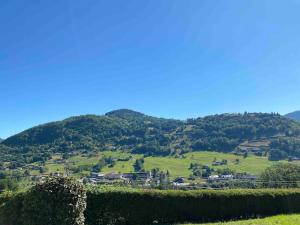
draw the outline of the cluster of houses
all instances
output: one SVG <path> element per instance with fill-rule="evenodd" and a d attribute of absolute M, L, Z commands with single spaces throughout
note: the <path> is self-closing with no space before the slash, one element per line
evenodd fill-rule
<path fill-rule="evenodd" d="M 225 180 L 229 180 L 234 179 L 234 175 L 230 174 L 228 175 L 212 175 L 208 177 L 208 180 L 211 181 Z"/>
<path fill-rule="evenodd" d="M 212 166 L 217 166 L 226 165 L 227 163 L 227 161 L 225 160 L 223 161 L 216 161 L 212 163 Z"/>
<path fill-rule="evenodd" d="M 108 184 L 112 183 L 121 182 L 129 184 L 133 182 L 134 181 L 139 181 L 145 185 L 149 185 L 154 179 L 151 173 L 152 172 L 146 172 L 124 173 L 117 173 L 113 172 L 111 173 L 91 173 L 91 175 L 87 178 L 89 183 L 94 184 Z M 212 175 L 208 177 L 208 178 L 204 180 L 204 183 L 217 182 L 227 181 L 234 180 L 242 180 L 255 181 L 257 178 L 257 176 L 250 175 L 246 174 L 239 174 L 240 173 L 233 175 L 234 174 L 220 175 Z M 178 177 L 174 179 L 175 180 L 169 182 L 169 184 L 175 187 L 187 187 L 191 185 L 188 181 L 188 180 L 183 177 Z"/>
<path fill-rule="evenodd" d="M 90 177 L 88 177 L 88 182 L 92 184 L 108 184 L 112 183 L 121 182 L 129 184 L 135 181 L 140 181 L 138 182 L 145 184 L 143 185 L 147 185 L 149 184 L 155 180 L 155 183 L 159 185 L 160 181 L 155 179 L 151 173 L 152 172 L 144 172 L 124 173 L 117 173 L 113 172 L 111 173 L 91 173 Z M 191 184 L 185 182 L 187 181 L 182 177 L 177 177 L 179 178 L 175 178 L 172 182 L 169 183 L 175 186 L 187 186 Z"/>
<path fill-rule="evenodd" d="M 149 183 L 151 179 L 151 172 L 145 172 L 125 173 L 117 173 L 113 172 L 111 173 L 91 173 L 90 177 L 88 177 L 89 184 L 90 183 L 94 184 L 105 183 L 111 183 L 123 181 L 125 183 L 130 183 L 133 181 L 137 181 L 135 180 L 141 181 L 145 183 Z"/>
<path fill-rule="evenodd" d="M 291 157 L 290 159 L 289 157 L 289 161 L 300 161 L 300 157 Z"/>
<path fill-rule="evenodd" d="M 232 179 L 239 180 L 245 180 L 254 181 L 259 177 L 252 175 L 240 173 L 238 173 L 234 175 L 233 174 L 221 175 L 213 175 L 209 176 L 207 180 L 210 181 L 219 181 L 234 180 Z"/>

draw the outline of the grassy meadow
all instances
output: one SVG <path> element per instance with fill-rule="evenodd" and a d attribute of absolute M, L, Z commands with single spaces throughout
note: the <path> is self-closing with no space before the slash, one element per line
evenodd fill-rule
<path fill-rule="evenodd" d="M 179 157 L 168 156 L 168 157 L 145 157 L 144 167 L 147 171 L 154 168 L 158 168 L 163 171 L 169 171 L 172 178 L 177 177 L 188 177 L 191 173 L 189 167 L 191 163 L 198 163 L 209 166 L 215 169 L 228 167 L 236 172 L 246 172 L 255 175 L 259 174 L 268 167 L 277 162 L 268 161 L 267 157 L 262 157 L 251 155 L 245 158 L 243 157 L 228 153 L 227 154 L 223 153 L 203 151 L 204 152 L 194 152 L 185 154 Z M 106 166 L 101 171 L 105 173 L 112 172 L 133 172 L 134 170 L 133 165 L 136 159 L 142 158 L 144 155 L 136 154 L 130 154 L 125 152 L 113 151 L 103 151 L 105 152 L 100 152 L 93 155 L 86 156 L 80 155 L 70 157 L 67 161 L 67 165 L 70 167 L 91 166 L 95 165 L 103 156 L 108 157 L 110 156 L 116 159 L 124 158 L 132 156 L 128 161 L 116 161 L 115 166 L 111 167 Z M 66 164 L 54 162 L 58 156 L 54 156 L 53 159 L 47 161 L 45 166 L 47 170 L 47 173 L 56 172 L 65 172 Z M 217 166 L 212 166 L 213 160 L 221 161 L 225 159 L 228 162 L 227 165 Z M 90 173 L 88 170 L 84 170 L 79 173 L 74 175 L 77 177 L 83 176 Z M 34 170 L 30 174 L 38 174 L 38 171 Z M 239 163 L 236 163 L 236 159 L 239 159 Z"/>

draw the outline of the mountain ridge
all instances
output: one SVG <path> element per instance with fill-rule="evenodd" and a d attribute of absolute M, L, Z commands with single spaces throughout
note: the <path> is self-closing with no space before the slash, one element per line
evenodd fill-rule
<path fill-rule="evenodd" d="M 298 111 L 296 111 L 286 114 L 285 117 L 295 120 L 299 122 L 300 122 L 300 110 Z"/>
<path fill-rule="evenodd" d="M 164 156 L 168 155 L 181 154 L 193 151 L 207 151 L 233 152 L 241 143 L 266 139 L 272 148 L 279 148 L 288 155 L 300 155 L 298 148 L 300 145 L 300 123 L 294 121 L 275 113 L 243 113 L 221 114 L 184 120 L 166 119 L 149 116 L 142 113 L 126 109 L 121 109 L 109 112 L 103 115 L 83 115 L 70 117 L 63 120 L 39 125 L 12 136 L 4 140 L 0 145 L 0 161 L 4 161 L 10 159 L 29 162 L 45 160 L 55 153 L 89 152 L 111 150 L 113 151 L 118 150 L 146 155 L 160 155 Z"/>

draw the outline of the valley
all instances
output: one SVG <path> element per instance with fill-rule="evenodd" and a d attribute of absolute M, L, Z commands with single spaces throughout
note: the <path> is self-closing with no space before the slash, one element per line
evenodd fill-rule
<path fill-rule="evenodd" d="M 0 146 L 0 171 L 5 183 L 2 188 L 11 186 L 9 180 L 16 180 L 24 187 L 48 176 L 65 176 L 73 177 L 87 183 L 104 182 L 100 179 L 93 179 L 93 176 L 115 176 L 118 183 L 123 181 L 117 174 L 129 173 L 134 178 L 138 172 L 146 173 L 143 185 L 153 172 L 158 175 L 152 179 L 155 183 L 162 182 L 168 184 L 179 179 L 182 184 L 200 184 L 217 181 L 235 178 L 239 180 L 244 176 L 249 176 L 251 182 L 270 166 L 280 163 L 300 164 L 300 123 L 275 113 L 270 114 L 264 113 L 223 114 L 184 120 L 177 120 L 152 117 L 132 110 L 122 109 L 113 111 L 101 116 L 91 115 L 72 117 L 61 121 L 53 122 L 37 126 L 3 140 Z M 111 179 L 104 179 L 106 183 L 112 183 Z M 126 180 L 124 181 L 132 183 L 133 179 Z M 217 183 L 216 187 L 223 186 Z"/>
<path fill-rule="evenodd" d="M 205 151 L 182 154 L 180 157 L 168 156 L 151 156 L 145 157 L 141 154 L 135 154 L 118 151 L 105 151 L 96 153 L 85 155 L 78 154 L 65 159 L 59 154 L 54 155 L 51 159 L 42 164 L 38 163 L 29 164 L 21 168 L 21 174 L 24 174 L 21 184 L 26 188 L 31 182 L 40 180 L 44 177 L 53 176 L 70 176 L 88 183 L 117 184 L 122 184 L 126 183 L 127 179 L 120 179 L 123 174 L 138 174 L 142 172 L 148 173 L 154 170 L 164 174 L 168 174 L 168 182 L 176 182 L 180 177 L 187 186 L 199 185 L 203 185 L 214 180 L 216 188 L 217 183 L 221 183 L 227 180 L 229 182 L 240 180 L 245 182 L 255 181 L 266 168 L 279 163 L 289 163 L 285 160 L 275 162 L 269 161 L 267 157 L 258 156 L 250 154 L 246 157 L 230 153 L 210 152 Z M 120 174 L 120 176 L 107 179 L 99 179 L 97 174 L 104 176 L 111 176 L 114 174 Z M 139 184 L 146 187 L 150 182 L 142 179 Z M 143 160 L 141 167 L 137 169 L 135 166 L 136 162 Z M 209 171 L 200 169 L 200 165 L 210 169 Z M 228 179 L 222 179 L 223 175 L 232 176 Z M 300 161 L 291 162 L 300 166 Z M 199 166 L 196 171 L 191 165 Z M 108 159 L 110 163 L 102 163 Z M 133 180 L 127 180 L 131 182 L 136 182 Z M 15 171 L 20 171 L 20 167 Z M 150 181 L 155 179 L 154 176 Z M 241 180 L 241 176 L 245 177 Z"/>

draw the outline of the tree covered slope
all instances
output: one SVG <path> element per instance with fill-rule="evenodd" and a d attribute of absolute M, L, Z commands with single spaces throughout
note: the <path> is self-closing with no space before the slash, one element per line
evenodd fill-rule
<path fill-rule="evenodd" d="M 300 111 L 296 111 L 285 115 L 285 117 L 295 120 L 300 122 Z"/>
<path fill-rule="evenodd" d="M 228 152 L 232 151 L 241 143 L 254 140 L 279 136 L 291 139 L 297 139 L 300 133 L 300 124 L 294 121 L 277 114 L 254 113 L 236 114 L 226 114 L 210 116 L 183 121 L 170 119 L 158 118 L 145 115 L 141 113 L 125 109 L 110 112 L 102 116 L 92 115 L 79 116 L 66 119 L 62 121 L 54 122 L 34 127 L 11 137 L 5 140 L 1 143 L 0 151 L 6 153 L 1 156 L 7 158 L 10 152 L 13 155 L 17 155 L 26 161 L 37 161 L 50 155 L 56 152 L 67 153 L 75 151 L 114 150 L 122 150 L 134 153 L 141 153 L 147 155 L 161 155 L 178 154 L 193 151 L 209 150 L 213 151 Z M 298 148 L 290 150 L 289 154 L 298 153 Z"/>

